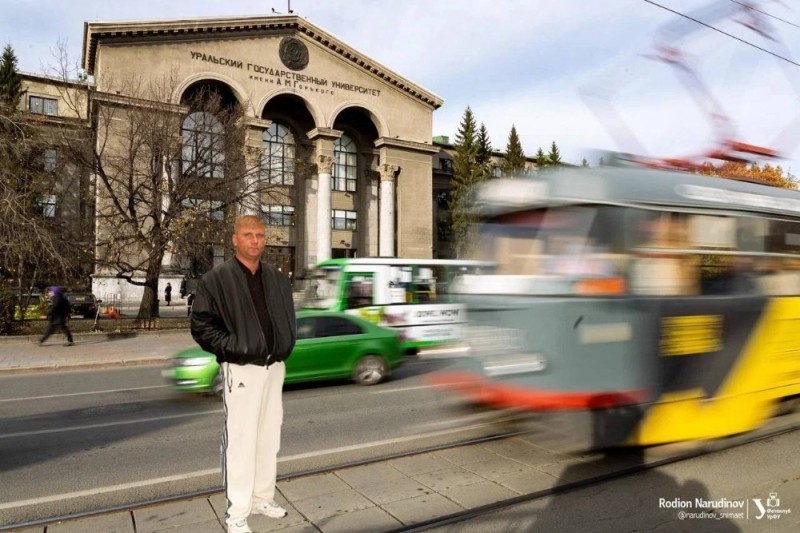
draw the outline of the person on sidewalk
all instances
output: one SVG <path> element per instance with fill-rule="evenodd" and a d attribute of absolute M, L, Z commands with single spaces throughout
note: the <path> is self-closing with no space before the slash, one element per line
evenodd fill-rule
<path fill-rule="evenodd" d="M 194 300 L 195 296 L 194 293 L 190 293 L 187 300 L 187 316 L 191 316 L 191 313 Z"/>
<path fill-rule="evenodd" d="M 66 346 L 71 346 L 74 344 L 71 332 L 67 324 L 71 311 L 71 305 L 67 298 L 64 296 L 63 291 L 60 287 L 53 287 L 49 296 L 51 297 L 51 305 L 47 315 L 48 321 L 48 325 L 38 343 L 39 345 L 43 345 L 46 340 L 54 333 L 59 330 L 63 332 L 66 338 Z"/>
<path fill-rule="evenodd" d="M 265 223 L 257 216 L 245 215 L 236 220 L 232 239 L 236 257 L 215 267 L 204 275 L 198 285 L 191 312 L 191 334 L 201 348 L 216 355 L 224 380 L 224 429 L 221 448 L 223 483 L 227 500 L 226 523 L 228 533 L 251 533 L 246 519 L 252 513 L 278 518 L 286 516 L 287 511 L 274 501 L 276 487 L 277 461 L 283 416 L 282 390 L 285 374 L 285 360 L 290 356 L 296 340 L 296 319 L 289 280 L 275 268 L 260 259 L 266 243 Z"/>
<path fill-rule="evenodd" d="M 166 305 L 169 306 L 171 301 L 171 297 L 172 287 L 170 282 L 168 282 L 164 290 Z"/>

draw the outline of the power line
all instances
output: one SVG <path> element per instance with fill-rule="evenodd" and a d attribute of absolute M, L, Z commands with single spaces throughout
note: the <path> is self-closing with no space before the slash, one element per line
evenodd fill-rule
<path fill-rule="evenodd" d="M 743 43 L 791 64 L 800 67 L 800 63 L 752 43 L 741 38 L 735 35 L 731 34 L 685 14 L 657 3 L 652 0 L 643 0 L 646 2 L 699 24 Z"/>
<path fill-rule="evenodd" d="M 767 16 L 795 27 L 800 28 L 800 25 L 785 19 L 776 16 L 759 9 L 747 4 L 741 2 L 737 0 L 729 0 L 732 2 L 739 5 Z"/>

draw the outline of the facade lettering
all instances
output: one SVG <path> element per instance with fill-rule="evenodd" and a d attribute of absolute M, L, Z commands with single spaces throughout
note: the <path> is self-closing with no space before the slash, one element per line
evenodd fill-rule
<path fill-rule="evenodd" d="M 249 75 L 250 79 L 264 82 L 275 83 L 282 86 L 287 86 L 329 94 L 333 94 L 333 90 L 325 89 L 329 87 L 377 97 L 379 97 L 382 90 L 373 88 L 321 78 L 316 76 L 294 72 L 248 62 L 245 68 L 245 62 L 238 60 L 216 56 L 196 51 L 190 51 L 191 59 L 252 72 L 259 75 Z"/>

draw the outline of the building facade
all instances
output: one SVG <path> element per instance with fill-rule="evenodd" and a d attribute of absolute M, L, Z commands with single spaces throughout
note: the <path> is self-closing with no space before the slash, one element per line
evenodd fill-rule
<path fill-rule="evenodd" d="M 296 15 L 258 18 L 228 18 L 151 22 L 85 23 L 83 66 L 92 79 L 95 94 L 139 98 L 131 88 L 146 82 L 162 83 L 170 88 L 169 102 L 180 106 L 193 91 L 210 87 L 237 103 L 246 122 L 245 144 L 266 156 L 267 178 L 282 191 L 279 201 L 256 199 L 240 211 L 261 214 L 268 223 L 267 259 L 293 277 L 324 258 L 351 256 L 432 256 L 430 201 L 420 201 L 420 191 L 431 191 L 432 155 L 440 150 L 431 144 L 432 112 L 443 104 L 442 99 L 392 71 Z M 165 254 L 160 285 L 179 283 L 191 268 L 184 257 Z M 131 293 L 132 288 L 109 272 L 97 271 L 92 276 L 94 293 Z M 225 259 L 225 250 L 213 250 L 211 264 Z M 301 152 L 308 165 L 295 162 Z M 95 105 L 115 105 L 110 101 Z"/>
<path fill-rule="evenodd" d="M 243 162 L 258 170 L 245 176 L 244 184 L 266 183 L 269 190 L 254 187 L 252 194 L 240 197 L 232 212 L 219 213 L 229 235 L 231 217 L 245 212 L 262 216 L 268 226 L 266 259 L 295 279 L 316 263 L 327 258 L 364 256 L 453 257 L 446 221 L 453 147 L 446 138 L 432 138 L 432 113 L 443 104 L 443 99 L 392 71 L 298 16 L 84 23 L 83 68 L 88 81 L 69 86 L 69 92 L 49 78 L 26 76 L 28 110 L 55 120 L 81 121 L 94 132 L 93 143 L 106 149 L 101 158 L 125 149 L 135 125 L 135 110 L 159 107 L 159 112 L 180 117 L 172 129 L 182 146 L 173 161 L 158 161 L 159 170 L 175 184 L 187 167 L 195 166 L 194 178 L 225 181 L 230 171 L 231 147 L 215 150 L 215 124 L 202 126 L 203 114 L 193 107 L 198 97 L 214 93 L 225 105 L 239 109 L 240 144 L 234 147 Z M 112 293 L 131 303 L 141 296 L 144 288 L 128 283 L 111 265 L 101 242 L 113 238 L 114 226 L 122 223 L 111 208 L 113 195 L 103 194 L 103 179 L 89 175 L 82 186 L 93 201 L 97 265 L 91 276 L 92 291 L 101 298 Z M 212 243 L 198 254 L 180 253 L 166 241 L 159 276 L 158 295 L 169 281 L 176 290 L 183 280 L 195 278 L 231 255 L 229 240 Z M 129 275 L 139 279 L 147 269 L 135 260 L 138 250 L 133 244 L 117 262 L 131 264 Z M 212 195 L 184 202 L 188 209 L 200 204 L 212 206 L 224 203 Z M 152 198 L 170 208 L 155 189 Z"/>

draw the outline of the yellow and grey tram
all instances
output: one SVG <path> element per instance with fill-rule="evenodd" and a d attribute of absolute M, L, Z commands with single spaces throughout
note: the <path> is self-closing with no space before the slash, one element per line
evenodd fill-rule
<path fill-rule="evenodd" d="M 800 396 L 800 192 L 721 178 L 640 168 L 603 167 L 545 172 L 533 178 L 493 180 L 476 193 L 472 210 L 483 220 L 474 240 L 474 258 L 496 263 L 492 273 L 462 276 L 454 287 L 467 306 L 469 322 L 463 335 L 469 351 L 460 366 L 438 375 L 435 382 L 459 392 L 472 402 L 491 406 L 536 411 L 570 411 L 584 416 L 593 446 L 642 445 L 725 436 L 754 429 Z"/>

